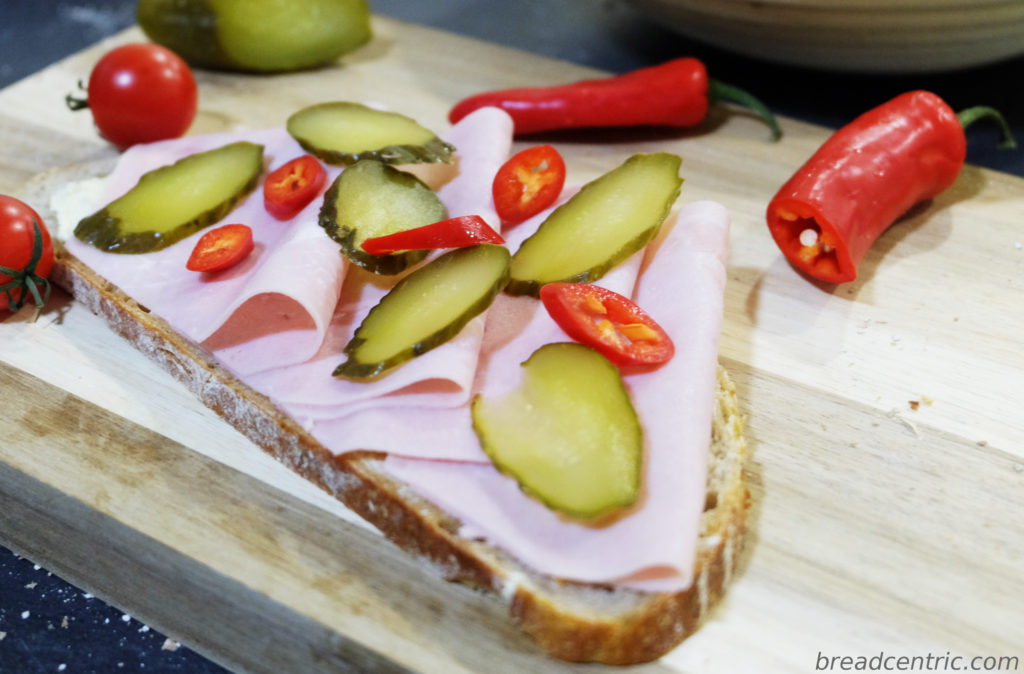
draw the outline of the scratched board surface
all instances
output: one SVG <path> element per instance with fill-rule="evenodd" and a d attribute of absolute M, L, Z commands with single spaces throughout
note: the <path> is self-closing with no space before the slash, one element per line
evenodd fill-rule
<path fill-rule="evenodd" d="M 635 152 L 672 151 L 683 156 L 683 202 L 712 198 L 728 206 L 733 221 L 720 358 L 736 378 L 752 450 L 747 474 L 754 498 L 749 544 L 733 589 L 702 630 L 666 657 L 638 670 L 708 672 L 811 670 L 822 656 L 1022 655 L 1024 584 L 1024 420 L 1019 413 L 1024 369 L 1024 253 L 1021 249 L 1024 179 L 967 166 L 954 186 L 892 227 L 873 247 L 855 283 L 828 288 L 794 273 L 766 233 L 763 211 L 774 191 L 827 136 L 825 129 L 783 119 L 784 140 L 771 144 L 760 121 L 725 107 L 692 132 L 581 133 L 557 142 L 577 180 L 593 178 Z M 279 465 L 194 400 L 186 390 L 109 332 L 101 321 L 58 291 L 38 322 L 26 311 L 0 323 L 0 383 L 9 409 L 0 422 L 0 493 L 6 506 L 1 540 L 219 662 L 244 671 L 329 671 L 344 665 L 429 671 L 562 671 L 576 668 L 546 658 L 511 624 L 498 600 L 438 580 L 332 499 Z M 336 97 L 384 104 L 441 131 L 451 103 L 472 92 L 528 81 L 554 83 L 596 74 L 593 70 L 377 17 L 374 42 L 328 69 L 268 77 L 199 72 L 201 110 L 191 133 L 281 125 L 292 110 Z M 104 50 L 141 35 L 131 30 L 0 91 L 0 130 L 8 144 L 0 153 L 2 190 L 16 192 L 27 173 L 112 157 L 87 120 L 50 104 L 46 91 L 68 91 Z"/>

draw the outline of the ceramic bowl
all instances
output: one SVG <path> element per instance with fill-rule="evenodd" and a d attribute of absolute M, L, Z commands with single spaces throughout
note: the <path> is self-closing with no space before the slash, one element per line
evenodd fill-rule
<path fill-rule="evenodd" d="M 986 64 L 1024 54 L 1024 0 L 631 0 L 634 4 L 687 37 L 750 56 L 780 63 L 823 69 L 856 72 L 942 72 Z"/>

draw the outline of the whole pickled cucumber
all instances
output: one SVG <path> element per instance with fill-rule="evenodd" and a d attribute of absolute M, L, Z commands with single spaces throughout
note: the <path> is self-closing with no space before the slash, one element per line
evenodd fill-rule
<path fill-rule="evenodd" d="M 585 521 L 608 514 L 635 503 L 640 491 L 643 438 L 641 425 L 616 367 L 596 351 L 577 343 L 551 343 L 538 349 L 524 363 L 522 386 L 500 398 L 475 397 L 472 404 L 473 425 L 483 448 L 497 469 L 514 478 L 524 492 L 554 510 Z"/>
<path fill-rule="evenodd" d="M 393 165 L 442 162 L 449 161 L 454 148 L 412 119 L 399 113 L 379 110 L 357 103 L 342 101 L 314 104 L 296 112 L 287 119 L 287 130 L 304 149 L 331 165 L 348 165 L 363 159 L 375 159 Z"/>
<path fill-rule="evenodd" d="M 257 186 L 263 167 L 263 146 L 243 141 L 185 157 L 173 164 L 155 169 L 143 175 L 132 189 L 97 212 L 81 220 L 73 231 L 77 238 L 106 252 L 130 254 L 146 253 L 160 250 L 222 219 L 247 195 Z"/>
<path fill-rule="evenodd" d="M 372 377 L 441 345 L 459 333 L 468 322 L 488 307 L 505 283 L 510 255 L 505 247 L 489 244 L 449 251 L 401 280 L 368 314 L 344 350 L 349 359 L 337 367 L 333 375 L 358 379 Z"/>
<path fill-rule="evenodd" d="M 192 65 L 215 69 L 267 72 L 303 69 L 330 62 L 368 42 L 371 37 L 370 10 L 365 0 L 193 0 L 138 0 L 137 21 L 150 40 L 173 50 Z"/>
<path fill-rule="evenodd" d="M 681 158 L 668 152 L 632 156 L 621 165 L 587 184 L 567 202 L 551 213 L 534 234 L 525 240 L 512 258 L 508 294 L 537 296 L 542 285 L 552 282 L 593 282 L 654 239 L 679 194 L 683 180 L 678 175 Z"/>
<path fill-rule="evenodd" d="M 357 265 L 378 274 L 396 274 L 425 259 L 430 251 L 416 250 L 377 256 L 365 252 L 361 245 L 365 239 L 380 236 L 437 222 L 445 218 L 446 209 L 436 194 L 416 177 L 373 159 L 365 159 L 354 164 L 340 173 L 325 195 L 318 222 L 330 236 L 341 245 L 342 253 Z"/>

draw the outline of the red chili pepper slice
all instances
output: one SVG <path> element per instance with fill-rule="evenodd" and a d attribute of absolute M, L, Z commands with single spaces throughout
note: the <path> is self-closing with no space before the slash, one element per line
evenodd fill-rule
<path fill-rule="evenodd" d="M 266 210 L 278 220 L 287 220 L 293 217 L 317 196 L 326 183 L 326 171 L 317 159 L 309 155 L 303 155 L 288 162 L 269 174 L 264 184 L 264 201 Z"/>
<path fill-rule="evenodd" d="M 572 339 L 592 347 L 618 366 L 632 366 L 655 365 L 667 362 L 674 354 L 674 345 L 670 337 L 652 317 L 627 297 L 602 287 L 584 283 L 549 283 L 540 288 L 540 298 L 551 317 Z"/>
<path fill-rule="evenodd" d="M 938 195 L 955 181 L 967 155 L 963 126 L 983 117 L 993 117 L 1003 126 L 1003 147 L 1014 143 L 1008 127 L 997 111 L 986 107 L 971 108 L 957 115 L 939 96 L 926 91 L 910 91 L 867 112 L 834 133 L 782 187 L 767 206 L 767 225 L 778 246 L 793 265 L 816 279 L 831 283 L 845 283 L 857 278 L 857 266 L 875 240 L 899 217 L 917 203 Z"/>
<path fill-rule="evenodd" d="M 251 228 L 243 224 L 228 224 L 209 231 L 198 240 L 186 264 L 186 268 L 191 271 L 204 272 L 218 271 L 231 267 L 245 259 L 255 247 Z"/>
<path fill-rule="evenodd" d="M 365 252 L 372 255 L 383 255 L 401 251 L 458 248 L 467 247 L 483 243 L 504 244 L 505 240 L 478 215 L 467 215 L 448 219 L 427 225 L 382 236 L 369 238 L 363 241 L 362 247 Z"/>
<path fill-rule="evenodd" d="M 773 115 L 765 105 L 748 93 L 737 88 L 708 78 L 705 65 L 697 59 L 688 57 L 606 78 L 590 79 L 563 85 L 544 87 L 524 87 L 480 93 L 458 102 L 448 114 L 452 124 L 481 107 L 498 107 L 504 109 L 513 118 L 516 135 L 576 128 L 647 126 L 691 127 L 703 121 L 710 105 L 720 100 L 736 102 L 753 110 L 769 125 L 774 139 L 779 139 L 781 132 Z"/>
<path fill-rule="evenodd" d="M 495 209 L 504 222 L 515 224 L 522 222 L 552 205 L 561 193 L 566 178 L 566 166 L 560 153 L 551 145 L 538 145 L 521 151 L 511 157 L 496 173 L 492 189 Z"/>

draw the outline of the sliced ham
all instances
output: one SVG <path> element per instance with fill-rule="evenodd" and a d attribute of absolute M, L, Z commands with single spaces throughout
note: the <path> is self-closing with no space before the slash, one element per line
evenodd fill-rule
<path fill-rule="evenodd" d="M 609 526 L 593 527 L 568 521 L 522 493 L 515 482 L 486 464 L 427 461 L 388 456 L 387 469 L 463 522 L 462 535 L 481 538 L 515 553 L 520 560 L 540 571 L 557 576 L 595 582 L 614 581 L 640 589 L 664 591 L 684 589 L 690 584 L 705 490 L 706 460 L 709 444 L 719 334 L 722 320 L 729 219 L 724 207 L 712 202 L 698 202 L 684 207 L 668 233 L 651 249 L 633 296 L 668 331 L 676 345 L 676 357 L 658 369 L 624 378 L 643 426 L 645 435 L 644 493 L 635 509 Z"/>
<path fill-rule="evenodd" d="M 137 256 L 107 254 L 69 238 L 68 249 L 194 341 L 203 343 L 242 380 L 263 391 L 335 453 L 359 449 L 382 450 L 394 474 L 462 520 L 465 536 L 480 537 L 506 549 L 542 573 L 585 581 L 616 582 L 651 590 L 679 589 L 689 585 L 704 494 L 705 467 L 721 318 L 728 216 L 719 204 L 695 203 L 681 209 L 656 243 L 614 270 L 598 283 L 633 297 L 674 336 L 676 358 L 653 372 L 627 375 L 625 380 L 645 430 L 645 488 L 639 504 L 611 525 L 599 528 L 568 522 L 523 494 L 514 481 L 498 473 L 481 450 L 472 428 L 469 403 L 473 394 L 500 395 L 519 385 L 522 361 L 543 344 L 567 339 L 535 299 L 503 296 L 451 341 L 368 383 L 335 379 L 330 373 L 344 358 L 342 349 L 368 310 L 386 293 L 396 279 L 381 279 L 347 264 L 317 223 L 318 199 L 288 224 L 266 215 L 259 190 L 242 203 L 224 222 L 244 222 L 253 228 L 257 249 L 242 265 L 214 276 L 189 273 L 184 265 L 199 233 L 160 252 Z M 497 230 L 500 224 L 491 199 L 491 180 L 511 149 L 512 125 L 507 114 L 491 107 L 467 116 L 444 137 L 457 148 L 456 165 L 409 167 L 438 192 L 451 216 L 477 214 Z M 303 153 L 283 129 L 196 137 L 139 147 L 125 152 L 96 208 L 129 189 L 143 172 L 193 153 L 242 139 L 264 144 L 269 169 Z M 505 233 L 512 250 L 546 217 L 546 213 Z M 341 170 L 330 168 L 329 181 Z"/>
<path fill-rule="evenodd" d="M 469 322 L 457 336 L 444 344 L 390 371 L 387 376 L 364 382 L 331 377 L 332 370 L 344 360 L 343 349 L 368 311 L 386 294 L 396 281 L 353 269 L 347 276 L 323 346 L 315 357 L 297 366 L 266 371 L 247 380 L 253 387 L 268 394 L 280 407 L 307 426 L 324 421 L 315 433 L 328 448 L 338 453 L 368 446 L 352 444 L 343 424 L 338 432 L 330 421 L 345 417 L 355 426 L 355 416 L 366 409 L 389 403 L 400 392 L 416 405 L 431 408 L 452 408 L 468 402 L 483 337 L 485 314 Z M 445 140 L 456 147 L 457 172 L 437 190 L 451 217 L 476 214 L 500 232 L 500 221 L 494 210 L 491 189 L 494 174 L 507 158 L 511 147 L 512 123 L 508 114 L 495 108 L 486 108 L 464 118 L 445 135 Z"/>
<path fill-rule="evenodd" d="M 261 188 L 250 194 L 223 222 L 240 222 L 252 227 L 256 248 L 242 264 L 222 272 L 203 274 L 188 271 L 184 266 L 201 232 L 160 251 L 139 255 L 110 254 L 69 237 L 67 249 L 123 289 L 141 304 L 170 322 L 180 333 L 199 343 L 208 340 L 226 366 L 240 376 L 272 366 L 303 362 L 316 353 L 324 337 L 339 294 L 345 266 L 337 247 L 317 224 L 318 199 L 289 222 L 280 222 L 265 212 Z M 265 161 L 271 169 L 305 152 L 283 129 L 205 135 L 139 146 L 127 150 L 106 182 L 105 189 L 94 211 L 132 188 L 144 172 L 173 163 L 186 156 L 240 140 L 263 144 Z M 293 273 L 297 265 L 312 272 L 306 276 Z M 338 169 L 328 168 L 329 181 L 338 174 Z M 258 327 L 257 338 L 248 330 Z M 244 349 L 237 345 L 252 340 Z"/>

